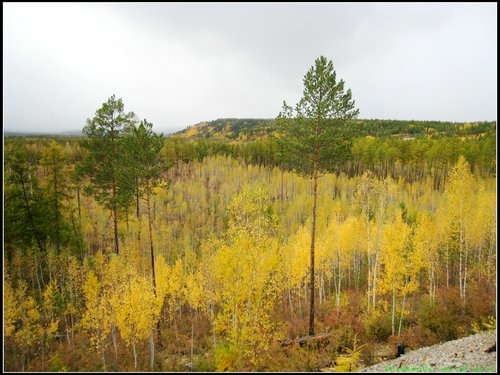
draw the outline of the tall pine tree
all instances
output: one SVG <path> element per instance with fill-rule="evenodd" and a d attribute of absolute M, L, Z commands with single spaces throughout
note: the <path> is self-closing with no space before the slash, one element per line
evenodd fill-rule
<path fill-rule="evenodd" d="M 118 214 L 120 210 L 127 207 L 133 198 L 134 190 L 134 177 L 133 170 L 124 155 L 127 155 L 126 144 L 123 136 L 134 126 L 137 120 L 133 112 L 125 113 L 122 99 L 116 99 L 113 94 L 96 112 L 94 118 L 88 120 L 82 132 L 88 137 L 81 143 L 89 152 L 82 162 L 80 170 L 83 176 L 87 177 L 90 183 L 84 188 L 84 193 L 93 197 L 107 209 L 112 211 L 114 227 L 114 244 L 115 252 L 119 254 L 118 223 Z"/>
<path fill-rule="evenodd" d="M 326 57 L 322 56 L 315 60 L 315 64 L 306 74 L 303 79 L 304 87 L 303 96 L 294 109 L 284 102 L 282 111 L 277 118 L 279 133 L 277 140 L 282 160 L 286 161 L 301 175 L 312 178 L 313 182 L 313 197 L 311 239 L 310 250 L 310 300 L 309 335 L 314 335 L 314 300 L 315 284 L 314 265 L 318 179 L 328 171 L 334 171 L 340 160 L 344 159 L 348 150 L 345 139 L 346 123 L 357 116 L 359 112 L 355 107 L 355 103 L 350 90 L 344 91 L 344 80 L 337 81 L 332 61 L 327 61 Z"/>
<path fill-rule="evenodd" d="M 155 189 L 161 182 L 161 172 L 164 170 L 165 166 L 161 159 L 160 151 L 163 147 L 164 143 L 163 135 L 154 133 L 152 129 L 152 123 L 148 123 L 145 118 L 137 127 L 131 128 L 126 140 L 130 165 L 133 168 L 134 178 L 137 216 L 140 220 L 140 197 L 144 200 L 146 204 L 148 216 L 148 228 L 151 258 L 152 274 L 154 290 L 156 291 L 156 280 L 154 270 L 154 253 L 152 233 L 151 199 Z"/>

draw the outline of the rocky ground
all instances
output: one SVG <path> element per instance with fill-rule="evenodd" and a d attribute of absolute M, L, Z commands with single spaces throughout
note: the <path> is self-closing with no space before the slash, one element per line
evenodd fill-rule
<path fill-rule="evenodd" d="M 487 331 L 456 340 L 443 343 L 410 351 L 396 359 L 391 360 L 361 369 L 357 372 L 482 372 L 497 372 L 497 355 L 496 350 L 490 353 L 484 352 L 496 343 L 496 330 L 493 331 Z"/>

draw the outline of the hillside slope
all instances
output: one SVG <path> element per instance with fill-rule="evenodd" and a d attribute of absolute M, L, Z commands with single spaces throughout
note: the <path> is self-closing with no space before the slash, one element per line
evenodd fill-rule
<path fill-rule="evenodd" d="M 367 136 L 380 137 L 394 137 L 404 139 L 427 137 L 455 136 L 462 137 L 473 137 L 496 131 L 496 122 L 484 122 L 464 123 L 433 121 L 391 120 L 367 119 L 358 119 L 351 121 L 344 130 L 348 132 L 355 138 Z M 173 134 L 173 136 L 188 139 L 207 139 L 231 141 L 246 141 L 266 138 L 276 131 L 275 119 L 255 119 L 249 118 L 245 119 L 229 118 L 204 122 L 190 126 L 183 130 Z"/>
<path fill-rule="evenodd" d="M 190 126 L 185 129 L 173 134 L 182 138 L 199 139 L 204 139 L 208 138 L 222 140 L 251 140 L 263 138 L 273 131 L 274 127 L 274 119 L 244 119 L 230 118 L 228 119 L 219 119 Z"/>

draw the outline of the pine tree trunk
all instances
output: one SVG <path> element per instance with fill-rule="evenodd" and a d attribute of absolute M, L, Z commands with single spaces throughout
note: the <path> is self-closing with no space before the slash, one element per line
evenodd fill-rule
<path fill-rule="evenodd" d="M 311 241 L 310 256 L 310 297 L 309 320 L 309 335 L 312 336 L 314 335 L 314 304 L 315 282 L 315 245 L 316 223 L 317 196 L 318 174 L 318 151 L 317 147 L 315 151 L 314 162 L 313 189 L 313 200 L 312 223 Z"/>
<path fill-rule="evenodd" d="M 147 206 L 148 218 L 148 226 L 150 246 L 151 266 L 152 274 L 153 290 L 156 297 L 157 295 L 156 285 L 155 266 L 154 249 L 152 233 L 152 221 L 151 214 L 150 195 L 149 190 L 146 195 Z M 161 316 L 157 323 L 156 330 L 157 328 L 157 335 L 158 345 L 160 349 L 162 348 L 161 325 Z M 140 234 L 140 228 L 139 231 Z"/>
<path fill-rule="evenodd" d="M 341 288 L 341 269 L 340 248 L 340 244 L 338 243 L 337 246 L 337 257 L 338 269 L 338 273 L 337 278 L 338 276 L 336 295 L 336 303 L 337 311 L 338 313 L 340 308 Z M 338 242 L 341 242 L 340 241 L 338 238 Z"/>
<path fill-rule="evenodd" d="M 152 228 L 151 208 L 150 205 L 150 193 L 148 192 L 146 196 L 147 203 L 148 219 L 148 224 L 149 236 L 150 246 L 151 262 L 152 276 L 153 286 L 155 295 L 156 297 L 156 285 L 155 268 L 154 247 L 153 243 Z"/>
<path fill-rule="evenodd" d="M 80 192 L 80 188 L 78 184 L 77 186 L 77 200 L 78 210 L 79 222 L 81 228 L 82 226 L 81 207 Z"/>
<path fill-rule="evenodd" d="M 371 288 L 372 279 L 371 270 L 371 237 L 370 224 L 369 219 L 368 208 L 367 209 L 367 218 L 366 222 L 367 228 L 367 266 L 368 270 L 367 275 L 367 311 L 370 312 L 370 308 Z M 369 208 L 368 204 L 367 202 L 367 208 L 368 206 Z"/>
<path fill-rule="evenodd" d="M 115 201 L 113 204 L 113 212 L 114 232 L 115 252 L 118 256 L 119 252 L 119 245 L 118 240 L 119 242 L 118 231 L 118 226 L 117 209 L 117 205 Z M 116 195 L 115 188 L 113 188 L 114 199 L 116 199 Z"/>
<path fill-rule="evenodd" d="M 139 218 L 140 216 L 140 204 L 139 185 L 139 181 L 140 180 L 136 179 L 136 217 Z"/>

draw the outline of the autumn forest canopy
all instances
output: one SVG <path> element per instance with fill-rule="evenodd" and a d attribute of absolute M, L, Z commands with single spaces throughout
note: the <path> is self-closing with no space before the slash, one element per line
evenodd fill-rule
<path fill-rule="evenodd" d="M 335 74 L 332 62 L 321 56 L 304 76 L 304 96 L 293 106 L 284 102 L 275 119 L 221 119 L 202 123 L 170 136 L 156 134 L 151 123 L 125 110 L 126 103 L 112 95 L 82 127 L 84 137 L 4 137 L 4 370 L 13 371 L 314 371 L 327 367 L 346 372 L 376 362 L 379 347 L 395 348 L 401 342 L 413 349 L 496 327 L 496 122 L 449 123 L 445 122 L 359 119 L 355 96 Z"/>

